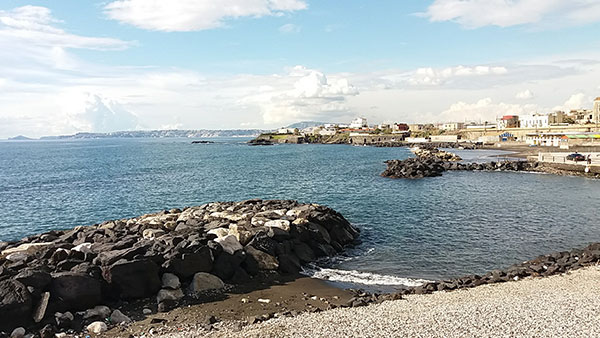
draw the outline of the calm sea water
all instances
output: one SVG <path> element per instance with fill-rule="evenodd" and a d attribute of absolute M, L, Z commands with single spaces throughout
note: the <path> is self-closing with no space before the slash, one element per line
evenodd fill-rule
<path fill-rule="evenodd" d="M 0 142 L 0 240 L 14 240 L 33 233 L 101 222 L 105 220 L 136 216 L 169 208 L 196 205 L 212 201 L 241 200 L 250 198 L 289 199 L 325 204 L 341 212 L 348 220 L 362 228 L 363 244 L 335 263 L 328 272 L 343 278 L 373 279 L 387 275 L 405 278 L 435 279 L 484 272 L 554 251 L 578 247 L 600 239 L 599 213 L 600 203 L 600 181 L 580 178 L 535 174 L 488 172 L 448 172 L 441 177 L 418 180 L 393 180 L 380 177 L 387 159 L 405 158 L 410 155 L 408 149 L 359 147 L 340 145 L 282 145 L 266 147 L 249 147 L 240 139 L 216 139 L 216 144 L 192 144 L 186 139 L 107 139 L 99 140 Z M 461 151 L 463 158 L 481 160 L 495 153 L 491 151 Z"/>

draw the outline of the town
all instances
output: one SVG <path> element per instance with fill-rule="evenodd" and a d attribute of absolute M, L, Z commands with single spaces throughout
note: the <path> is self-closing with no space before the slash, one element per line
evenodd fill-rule
<path fill-rule="evenodd" d="M 477 123 L 449 122 L 433 124 L 386 123 L 372 125 L 363 117 L 357 117 L 349 123 L 327 123 L 302 129 L 286 127 L 261 135 L 260 139 L 276 143 L 348 143 L 358 145 L 374 145 L 393 142 L 414 143 L 458 142 L 485 145 L 519 145 L 555 147 L 565 149 L 581 146 L 600 146 L 600 96 L 593 101 L 593 108 L 572 110 L 568 112 L 558 111 L 546 114 L 536 113 L 525 115 L 505 115 L 492 122 Z"/>

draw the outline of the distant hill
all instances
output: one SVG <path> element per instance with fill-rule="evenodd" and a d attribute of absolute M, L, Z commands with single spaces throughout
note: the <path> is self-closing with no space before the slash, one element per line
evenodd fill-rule
<path fill-rule="evenodd" d="M 182 137 L 191 138 L 229 137 L 255 137 L 267 131 L 265 130 L 252 129 L 238 130 L 203 130 L 148 130 L 126 131 L 121 131 L 106 133 L 92 133 L 84 132 L 71 135 L 51 136 L 46 136 L 39 138 L 43 140 L 54 139 L 88 139 L 111 138 L 184 138 Z"/>
<path fill-rule="evenodd" d="M 289 128 L 293 128 L 302 129 L 319 126 L 326 124 L 327 122 L 306 121 L 305 121 L 301 121 L 303 122 L 297 122 L 286 127 Z"/>
<path fill-rule="evenodd" d="M 33 140 L 35 139 L 31 138 L 21 135 L 19 135 L 14 137 L 8 138 L 8 140 L 23 141 L 29 140 Z"/>

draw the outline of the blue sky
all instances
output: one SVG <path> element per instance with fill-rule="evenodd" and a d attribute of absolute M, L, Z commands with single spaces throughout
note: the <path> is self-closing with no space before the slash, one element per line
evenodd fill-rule
<path fill-rule="evenodd" d="M 265 0 L 224 0 L 217 3 L 208 0 L 152 1 L 135 0 L 83 1 L 24 1 L 6 0 L 0 3 L 0 98 L 0 138 L 21 134 L 36 136 L 85 131 L 109 131 L 115 129 L 184 128 L 272 128 L 300 120 L 343 121 L 362 114 L 374 122 L 406 121 L 491 120 L 505 113 L 526 113 L 589 107 L 593 98 L 600 95 L 600 0 L 503 0 L 357 1 Z"/>

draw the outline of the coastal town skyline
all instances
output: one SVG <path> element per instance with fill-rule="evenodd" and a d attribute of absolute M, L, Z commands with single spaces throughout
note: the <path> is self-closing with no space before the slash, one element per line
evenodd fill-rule
<path fill-rule="evenodd" d="M 88 132 L 110 132 L 120 130 L 190 129 L 274 129 L 299 121 L 346 121 L 360 115 L 373 121 L 419 123 L 487 121 L 503 116 L 591 108 L 591 102 L 600 94 L 600 42 L 594 33 L 599 29 L 599 5 L 593 1 L 558 1 L 550 3 L 523 0 L 506 3 L 475 1 L 438 0 L 419 3 L 382 2 L 375 5 L 359 1 L 340 9 L 330 3 L 317 3 L 305 0 L 243 2 L 232 0 L 217 9 L 202 1 L 170 3 L 165 1 L 145 2 L 129 0 L 72 4 L 11 0 L 0 4 L 0 94 L 0 140 L 21 134 L 33 137 Z M 481 19 L 478 12 L 496 13 Z"/>

